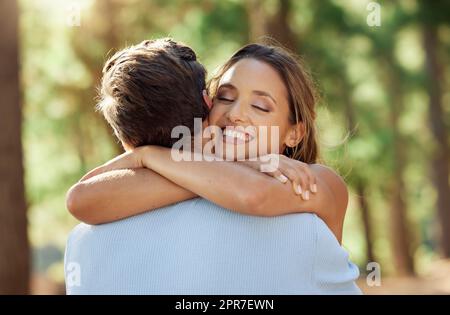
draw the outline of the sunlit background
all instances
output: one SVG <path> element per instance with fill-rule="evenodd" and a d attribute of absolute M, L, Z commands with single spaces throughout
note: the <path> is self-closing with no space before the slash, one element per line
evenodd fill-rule
<path fill-rule="evenodd" d="M 14 121 L 22 132 L 22 143 L 16 142 L 16 147 L 23 146 L 23 155 L 19 150 L 15 158 L 23 157 L 24 174 L 19 167 L 13 173 L 6 157 L 0 160 L 1 188 L 20 192 L 20 182 L 10 180 L 8 176 L 24 178 L 31 269 L 29 277 L 19 268 L 28 251 L 25 242 L 15 241 L 21 231 L 10 227 L 13 218 L 22 214 L 25 208 L 8 203 L 4 193 L 0 194 L 0 220 L 0 251 L 0 293 L 29 291 L 34 294 L 64 294 L 63 254 L 67 235 L 78 222 L 65 210 L 65 193 L 85 172 L 122 152 L 108 126 L 94 109 L 96 92 L 103 64 L 111 52 L 146 39 L 169 36 L 193 47 L 211 75 L 240 46 L 269 35 L 301 55 L 312 72 L 321 92 L 322 100 L 318 107 L 319 134 L 323 161 L 345 177 L 351 191 L 351 199 L 346 218 L 343 244 L 361 270 L 360 285 L 366 293 L 450 293 L 450 195 L 449 180 L 450 150 L 449 146 L 450 114 L 450 3 L 446 1 L 369 1 L 219 0 L 193 1 L 82 0 L 74 1 L 40 0 L 20 0 L 16 11 L 13 0 L 1 0 L 1 60 L 18 44 L 22 118 L 5 109 L 20 104 L 0 100 L 3 116 L 0 121 Z M 366 282 L 367 263 L 375 261 L 381 265 L 382 284 L 378 287 L 369 287 Z M 1 155 L 8 156 L 11 144 L 10 129 L 6 130 L 0 125 L 3 134 L 0 138 Z M 14 16 L 18 17 L 18 33 L 7 37 L 8 23 L 14 23 Z M 0 85 L 11 79 L 2 75 Z"/>

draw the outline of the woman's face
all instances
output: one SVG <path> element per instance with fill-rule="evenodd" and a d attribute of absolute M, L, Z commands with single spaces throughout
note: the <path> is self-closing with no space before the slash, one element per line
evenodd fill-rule
<path fill-rule="evenodd" d="M 209 115 L 209 125 L 214 125 L 220 127 L 223 133 L 222 140 L 224 152 L 231 149 L 234 153 L 234 159 L 243 158 L 242 154 L 237 154 L 239 148 L 244 150 L 245 158 L 253 157 L 262 155 L 261 146 L 265 141 L 267 148 L 267 153 L 282 153 L 288 143 L 292 145 L 293 137 L 298 136 L 289 120 L 290 112 L 288 101 L 288 93 L 285 85 L 278 73 L 269 64 L 253 59 L 247 58 L 239 61 L 226 71 L 220 80 L 217 92 L 213 100 L 213 106 Z M 252 145 L 256 145 L 258 149 L 256 155 L 249 150 Z M 263 131 L 266 126 L 267 134 Z M 273 130 L 278 129 L 278 134 Z"/>

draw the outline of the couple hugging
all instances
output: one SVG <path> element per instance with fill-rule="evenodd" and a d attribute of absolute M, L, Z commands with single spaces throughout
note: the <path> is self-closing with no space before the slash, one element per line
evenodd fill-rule
<path fill-rule="evenodd" d="M 332 169 L 316 163 L 318 156 L 315 127 L 315 107 L 317 100 L 312 80 L 297 56 L 275 45 L 249 44 L 238 50 L 206 84 L 206 69 L 199 63 L 193 50 L 184 44 L 166 38 L 146 41 L 118 52 L 109 59 L 104 66 L 98 106 L 126 152 L 86 174 L 67 194 L 67 207 L 71 214 L 84 223 L 77 225 L 68 237 L 65 256 L 66 289 L 68 294 L 207 294 L 211 295 L 292 294 L 361 294 L 355 282 L 360 273 L 341 244 L 343 224 L 348 198 L 346 184 Z M 178 140 L 173 131 L 181 127 L 195 135 L 201 144 L 191 147 L 188 140 L 175 150 Z M 276 160 L 275 166 L 264 170 L 263 156 Z M 183 159 L 174 159 L 174 151 L 183 154 Z M 201 128 L 194 128 L 194 121 L 201 119 Z"/>

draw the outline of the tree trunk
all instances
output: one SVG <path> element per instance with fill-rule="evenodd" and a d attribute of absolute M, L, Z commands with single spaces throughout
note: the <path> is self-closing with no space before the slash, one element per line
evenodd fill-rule
<path fill-rule="evenodd" d="M 248 0 L 246 3 L 247 13 L 249 21 L 250 31 L 249 37 L 251 41 L 257 41 L 266 35 L 272 38 L 287 48 L 295 52 L 297 49 L 296 37 L 289 25 L 291 8 L 291 0 L 278 0 L 278 9 L 274 15 L 270 17 L 264 9 L 264 1 L 254 0 Z"/>
<path fill-rule="evenodd" d="M 291 0 L 278 0 L 278 10 L 276 14 L 270 20 L 267 26 L 267 34 L 274 38 L 284 46 L 294 52 L 297 50 L 296 36 L 291 29 L 289 24 L 290 20 L 291 6 Z"/>
<path fill-rule="evenodd" d="M 258 0 L 249 0 L 245 2 L 247 15 L 249 23 L 249 33 L 248 37 L 250 42 L 258 42 L 266 33 L 266 15 L 264 9 L 264 1 Z"/>
<path fill-rule="evenodd" d="M 80 36 L 85 32 L 89 32 L 100 42 L 104 42 L 104 46 L 107 50 L 104 55 L 109 57 L 112 54 L 122 48 L 119 37 L 120 31 L 118 24 L 118 13 L 122 5 L 114 0 L 96 0 L 93 11 L 98 12 L 102 12 L 102 16 L 90 17 L 102 20 L 101 24 L 106 26 L 103 28 L 97 28 L 93 27 L 94 23 L 88 23 L 81 20 L 80 30 L 76 30 L 72 35 L 72 46 L 77 56 L 84 64 L 88 70 L 93 81 L 96 85 L 100 84 L 102 76 L 102 63 L 107 60 L 99 60 L 97 56 L 93 55 L 90 47 L 86 46 L 83 36 Z M 85 154 L 86 156 L 85 148 L 91 147 L 90 139 L 84 135 L 86 132 L 82 125 L 87 113 L 91 116 L 94 106 L 92 102 L 96 97 L 96 91 L 91 87 L 84 91 L 79 91 L 78 89 L 72 90 L 68 87 L 68 93 L 76 94 L 78 99 L 80 99 L 80 112 L 77 118 L 76 128 L 78 137 L 81 138 L 76 142 L 81 145 L 77 147 L 81 162 L 86 161 Z M 99 119 L 99 123 L 106 131 L 110 135 L 111 143 L 116 155 L 123 153 L 123 149 L 120 143 L 113 135 L 113 131 L 105 119 L 99 115 L 95 115 L 96 119 Z M 80 144 L 85 141 L 85 145 Z"/>
<path fill-rule="evenodd" d="M 0 139 L 0 259 L 0 294 L 27 294 L 29 290 L 30 265 L 29 260 L 29 246 L 27 232 L 26 203 L 24 193 L 21 134 L 21 101 L 19 84 L 19 61 L 18 6 L 16 1 L 0 1 L 0 50 L 2 54 L 0 61 L 0 93 L 1 97 L 0 112 L 0 124 L 1 128 Z"/>
<path fill-rule="evenodd" d="M 375 256 L 373 250 L 373 236 L 369 205 L 368 205 L 365 187 L 365 185 L 359 180 L 356 186 L 356 190 L 358 194 L 358 198 L 361 212 L 361 216 L 364 229 L 364 233 L 366 246 L 366 256 L 367 262 L 376 262 Z"/>
<path fill-rule="evenodd" d="M 442 94 L 441 83 L 443 79 L 439 67 L 437 52 L 438 41 L 437 36 L 437 29 L 435 25 L 426 24 L 424 28 L 424 45 L 426 56 L 426 69 L 428 77 L 427 91 L 429 96 L 429 119 L 432 133 L 436 141 L 433 152 L 433 158 L 431 161 L 431 166 L 433 177 L 433 182 L 437 192 L 437 208 L 441 226 L 441 246 L 442 252 L 445 257 L 450 258 L 450 187 L 449 182 L 450 172 L 449 168 L 450 152 L 448 142 L 448 132 L 445 125 L 443 108 L 442 103 Z"/>
<path fill-rule="evenodd" d="M 387 88 L 390 97 L 392 138 L 393 156 L 393 166 L 392 183 L 389 187 L 391 196 L 391 220 L 392 250 L 395 261 L 397 274 L 402 275 L 414 275 L 414 263 L 411 251 L 412 238 L 408 227 L 409 225 L 407 215 L 407 205 L 405 199 L 405 186 L 403 178 L 404 170 L 406 162 L 404 141 L 399 129 L 399 119 L 403 106 L 403 97 L 399 75 L 396 69 L 395 64 L 391 55 L 389 55 L 386 60 Z"/>
<path fill-rule="evenodd" d="M 392 249 L 396 267 L 396 271 L 398 275 L 414 275 L 414 264 L 411 252 L 411 238 L 408 227 L 407 213 L 407 207 L 404 196 L 405 191 L 404 182 L 402 177 L 403 172 L 402 155 L 400 152 L 403 147 L 398 139 L 394 139 L 394 146 L 397 148 L 393 151 L 395 156 L 394 161 L 395 169 L 393 175 L 394 177 L 392 185 L 390 187 L 392 195 L 391 196 L 391 221 Z"/>
<path fill-rule="evenodd" d="M 367 183 L 355 173 L 356 182 L 354 186 L 358 195 L 358 200 L 361 213 L 361 218 L 364 231 L 366 250 L 366 256 L 367 262 L 376 262 L 376 260 L 373 249 L 373 236 L 372 221 L 370 215 L 370 210 L 366 194 L 366 189 Z M 340 81 L 343 100 L 345 105 L 345 110 L 348 132 L 355 136 L 357 135 L 355 112 L 353 108 L 354 105 L 350 96 L 351 86 L 346 78 L 345 78 Z"/>

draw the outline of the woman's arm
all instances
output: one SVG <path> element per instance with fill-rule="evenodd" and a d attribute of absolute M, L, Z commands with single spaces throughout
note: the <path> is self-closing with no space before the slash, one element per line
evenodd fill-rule
<path fill-rule="evenodd" d="M 344 183 L 337 174 L 325 167 L 317 165 L 311 167 L 312 175 L 317 175 L 317 179 L 311 180 L 312 176 L 305 173 L 297 177 L 292 174 L 294 168 L 284 168 L 281 173 L 277 171 L 271 174 L 285 174 L 294 183 L 295 178 L 302 179 L 303 194 L 293 194 L 290 184 L 283 185 L 273 178 L 248 167 L 244 163 L 224 162 L 185 161 L 177 162 L 171 158 L 170 149 L 149 146 L 139 148 L 118 157 L 90 172 L 69 191 L 67 198 L 68 208 L 76 217 L 85 222 L 93 224 L 109 222 L 173 203 L 192 198 L 197 194 L 224 207 L 247 214 L 265 216 L 271 216 L 297 212 L 315 212 L 326 222 L 340 241 L 344 214 L 347 204 L 347 191 Z M 314 197 L 303 200 L 305 188 L 315 181 L 318 192 Z M 170 181 L 149 170 L 118 170 L 101 174 L 106 171 L 124 168 L 139 168 L 145 166 L 151 168 L 172 181 Z M 183 189 L 175 184 L 188 188 Z"/>
<path fill-rule="evenodd" d="M 70 188 L 66 196 L 66 206 L 70 213 L 79 220 L 89 224 L 99 224 L 114 221 L 142 213 L 151 210 L 196 197 L 197 195 L 186 189 L 181 187 L 155 172 L 144 167 L 139 155 L 127 152 L 96 168 L 85 175 L 80 181 Z M 230 184 L 231 191 L 239 191 L 238 180 Z M 288 180 L 277 171 L 269 174 L 283 180 Z M 257 164 L 250 162 L 244 164 L 254 168 L 259 171 Z M 139 152 L 139 148 L 134 151 Z"/>
<path fill-rule="evenodd" d="M 144 168 L 138 168 L 134 169 L 126 169 L 114 170 L 88 178 L 84 178 L 79 182 L 70 188 L 66 197 L 66 205 L 70 213 L 79 220 L 89 224 L 100 224 L 118 220 L 144 212 L 196 197 L 195 194 L 177 185 L 151 170 Z"/>
<path fill-rule="evenodd" d="M 345 184 L 341 178 L 329 168 L 319 165 L 312 166 L 311 171 L 315 175 L 317 191 L 314 197 L 304 201 L 300 196 L 293 193 L 291 185 L 283 184 L 271 177 L 238 163 L 223 161 L 176 161 L 172 159 L 170 149 L 154 146 L 140 147 L 134 153 L 144 166 L 151 169 L 177 184 L 208 200 L 227 208 L 246 214 L 264 216 L 273 216 L 297 212 L 310 212 L 315 213 L 323 219 L 334 233 L 340 242 L 342 235 L 342 227 L 348 200 L 348 193 Z"/>

